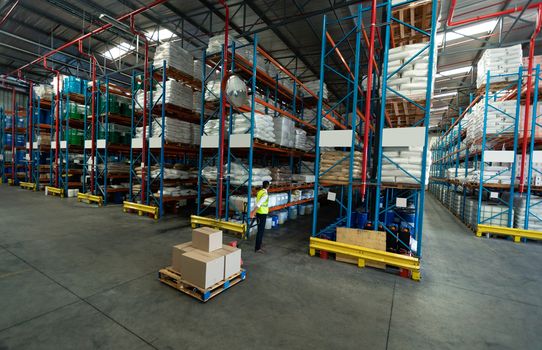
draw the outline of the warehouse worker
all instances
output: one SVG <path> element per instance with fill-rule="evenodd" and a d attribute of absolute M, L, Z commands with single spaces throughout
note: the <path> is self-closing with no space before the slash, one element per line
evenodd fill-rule
<path fill-rule="evenodd" d="M 257 194 L 255 208 L 251 212 L 251 219 L 256 215 L 258 228 L 255 246 L 255 252 L 261 253 L 265 252 L 261 248 L 262 244 L 266 221 L 267 215 L 269 211 L 268 205 L 269 199 L 267 190 L 270 184 L 269 181 L 263 181 L 263 185 L 261 190 L 259 190 Z"/>

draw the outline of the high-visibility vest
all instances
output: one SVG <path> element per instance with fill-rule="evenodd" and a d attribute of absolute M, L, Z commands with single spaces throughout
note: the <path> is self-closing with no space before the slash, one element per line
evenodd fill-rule
<path fill-rule="evenodd" d="M 256 211 L 259 214 L 268 214 L 269 212 L 268 204 L 269 200 L 269 197 L 267 197 L 267 198 Z M 262 189 L 257 193 L 256 202 L 257 204 L 263 196 L 267 195 L 267 191 L 268 190 Z"/>

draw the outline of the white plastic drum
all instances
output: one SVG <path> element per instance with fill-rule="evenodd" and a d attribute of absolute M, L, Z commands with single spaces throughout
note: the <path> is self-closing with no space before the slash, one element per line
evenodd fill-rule
<path fill-rule="evenodd" d="M 266 219 L 265 229 L 267 229 L 267 230 L 272 228 L 273 224 L 273 220 L 271 216 L 268 216 Z"/>

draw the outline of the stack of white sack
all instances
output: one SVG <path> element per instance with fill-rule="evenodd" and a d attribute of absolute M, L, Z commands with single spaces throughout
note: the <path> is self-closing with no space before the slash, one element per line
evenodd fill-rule
<path fill-rule="evenodd" d="M 508 165 L 484 165 L 483 178 L 484 183 L 491 184 L 509 184 L 512 182 L 511 175 L 511 170 L 508 163 Z M 467 177 L 467 181 L 473 183 L 479 183 L 481 175 L 480 169 L 471 171 Z"/>
<path fill-rule="evenodd" d="M 253 54 L 253 46 L 249 44 L 247 40 L 243 38 L 235 38 L 230 36 L 228 39 L 228 51 L 231 52 L 231 48 L 235 45 L 235 54 L 243 57 L 252 62 Z M 220 34 L 214 36 L 209 39 L 208 47 L 205 53 L 209 56 L 220 53 L 222 52 L 222 48 L 225 42 L 224 34 Z"/>
<path fill-rule="evenodd" d="M 542 199 L 542 197 L 532 195 L 530 199 L 531 206 L 529 209 L 528 225 L 525 225 L 526 213 L 526 196 L 515 198 L 514 203 L 514 227 L 524 229 L 534 230 L 538 231 L 542 231 L 542 211 L 542 206 L 531 205 L 534 203 L 539 203 Z"/>
<path fill-rule="evenodd" d="M 314 151 L 315 149 L 315 136 L 306 135 L 306 141 L 304 150 L 308 152 L 310 151 Z"/>
<path fill-rule="evenodd" d="M 305 150 L 307 149 L 307 135 L 306 131 L 299 128 L 295 128 L 295 147 L 296 149 Z"/>
<path fill-rule="evenodd" d="M 202 113 L 201 112 L 202 101 L 201 99 L 202 93 L 199 91 L 194 91 L 193 94 L 193 101 L 194 109 L 192 110 L 198 114 Z M 214 112 L 205 106 L 205 115 L 208 116 L 212 114 Z"/>
<path fill-rule="evenodd" d="M 317 124 L 317 109 L 316 107 L 314 108 L 305 109 L 304 112 L 303 120 L 307 122 L 312 125 L 316 126 Z M 321 123 L 321 130 L 332 130 L 334 129 L 334 125 L 332 121 L 331 121 L 326 118 L 322 118 Z"/>
<path fill-rule="evenodd" d="M 34 94 L 38 97 L 43 100 L 50 100 L 52 99 L 53 89 L 52 85 L 40 84 L 38 85 L 34 85 Z"/>
<path fill-rule="evenodd" d="M 254 116 L 254 137 L 264 141 L 275 143 L 275 139 L 274 124 L 273 117 L 269 115 L 255 113 Z M 239 113 L 233 114 L 233 130 L 232 134 L 245 134 L 250 132 L 251 122 L 251 113 Z"/>
<path fill-rule="evenodd" d="M 199 139 L 200 127 L 199 125 L 168 117 L 165 117 L 164 130 L 165 131 L 164 136 L 166 142 L 172 143 L 195 144 L 199 144 Z M 151 136 L 157 138 L 162 136 L 161 120 L 153 120 Z M 136 127 L 136 138 L 142 138 L 143 127 Z M 198 135 L 197 139 L 193 136 Z"/>
<path fill-rule="evenodd" d="M 490 80 L 490 84 L 506 81 L 517 81 L 517 75 L 513 76 L 497 76 L 495 75 L 517 74 L 522 63 L 522 44 L 518 44 L 513 46 L 501 48 L 489 49 L 485 50 L 477 65 L 477 88 L 487 85 L 486 84 L 488 70 L 491 76 Z"/>
<path fill-rule="evenodd" d="M 164 59 L 166 62 L 166 66 L 174 68 L 192 77 L 194 73 L 194 57 L 189 52 L 182 48 L 181 42 L 168 41 L 160 44 L 156 49 L 154 57 L 154 67 L 158 68 L 162 67 Z"/>
<path fill-rule="evenodd" d="M 291 119 L 283 116 L 279 116 L 274 118 L 274 126 L 276 141 L 276 143 L 280 145 L 285 147 L 294 148 L 296 144 L 296 134 L 294 130 L 295 128 L 295 122 Z"/>
<path fill-rule="evenodd" d="M 304 84 L 305 88 L 302 87 L 301 90 L 304 94 L 305 99 L 306 98 L 314 98 L 312 94 L 309 93 L 309 91 L 313 93 L 318 97 L 319 97 L 320 87 L 320 80 L 315 80 L 313 81 L 305 82 Z M 322 95 L 324 100 L 327 100 L 329 96 L 327 86 L 325 82 L 321 85 L 323 85 L 323 90 Z"/>
<path fill-rule="evenodd" d="M 395 183 L 420 184 L 422 175 L 422 172 L 425 172 L 425 184 L 428 184 L 429 180 L 429 171 L 431 163 L 430 153 L 428 152 L 426 165 L 425 169 L 422 169 L 423 147 L 414 147 L 404 147 L 400 150 L 392 149 L 384 149 L 382 161 L 382 166 L 381 181 L 387 183 Z"/>
<path fill-rule="evenodd" d="M 202 71 L 203 67 L 201 63 L 201 60 L 195 58 L 194 62 L 194 66 L 193 75 L 194 79 L 199 80 L 197 81 L 202 81 L 202 77 L 203 73 Z M 206 65 L 205 76 L 205 81 L 216 80 L 220 80 L 220 75 L 216 70 L 212 71 L 212 67 L 210 65 Z"/>
<path fill-rule="evenodd" d="M 163 195 L 166 196 L 192 196 L 197 195 L 197 190 L 192 189 L 183 187 L 184 186 L 177 186 L 175 187 L 171 186 L 167 186 L 163 188 Z M 158 196 L 159 196 L 159 191 L 158 191 L 153 195 Z"/>
<path fill-rule="evenodd" d="M 219 80 L 210 80 L 206 83 L 205 96 L 205 101 L 208 102 L 215 102 L 220 100 L 221 85 L 221 81 Z"/>
<path fill-rule="evenodd" d="M 194 101 L 193 92 L 191 88 L 181 83 L 174 80 L 167 80 L 165 88 L 165 104 L 169 104 L 190 110 L 194 110 Z M 156 90 L 152 91 L 152 101 L 153 105 L 162 105 L 162 92 L 163 90 L 161 86 L 157 86 Z M 143 92 L 141 91 L 137 93 L 136 100 L 137 100 L 136 109 L 141 110 L 143 105 Z M 150 92 L 148 92 L 147 103 L 151 104 L 150 97 Z"/>
<path fill-rule="evenodd" d="M 354 152 L 354 161 L 352 165 L 350 165 L 350 151 L 331 151 L 329 152 L 321 152 L 320 170 L 319 168 L 320 174 L 325 173 L 324 175 L 320 176 L 320 181 L 341 182 L 349 182 L 349 174 L 352 170 L 352 179 L 355 180 L 361 178 L 361 171 L 362 167 L 361 158 L 362 160 L 361 152 L 357 151 Z"/>
<path fill-rule="evenodd" d="M 531 183 L 534 186 L 542 186 L 542 162 L 537 162 L 533 160 L 532 164 Z M 516 183 L 520 183 L 520 170 L 523 158 L 521 154 L 516 154 Z M 530 155 L 526 153 L 525 169 L 528 169 L 528 165 L 530 161 Z M 524 183 L 527 184 L 528 176 L 528 171 L 524 171 Z"/>
<path fill-rule="evenodd" d="M 233 162 L 230 166 L 230 174 L 229 172 L 230 183 L 234 185 L 248 185 L 248 180 L 249 176 L 248 171 L 248 165 L 243 165 L 239 163 Z M 272 181 L 271 172 L 268 168 L 260 167 L 256 167 L 252 166 L 252 186 L 262 186 L 263 181 Z"/>
<path fill-rule="evenodd" d="M 486 135 L 505 134 L 514 134 L 514 125 L 516 113 L 516 100 L 508 100 L 506 101 L 497 101 L 491 102 L 491 107 L 488 108 L 485 129 Z M 485 102 L 480 100 L 472 109 L 467 134 L 468 138 L 473 141 L 482 138 L 484 129 L 484 118 Z"/>
<path fill-rule="evenodd" d="M 395 73 L 387 82 L 387 86 L 401 94 L 411 99 L 422 99 L 426 97 L 429 71 L 429 49 L 425 49 L 422 54 L 418 54 L 421 49 L 428 45 L 424 43 L 396 47 L 389 50 L 388 63 L 388 76 Z M 388 92 L 388 99 L 399 98 L 395 93 Z M 434 59 L 433 68 L 433 72 L 436 73 L 436 59 Z M 410 62 L 402 68 L 401 67 L 406 61 Z M 434 74 L 432 79 L 434 83 Z M 400 67 L 401 70 L 397 71 Z"/>

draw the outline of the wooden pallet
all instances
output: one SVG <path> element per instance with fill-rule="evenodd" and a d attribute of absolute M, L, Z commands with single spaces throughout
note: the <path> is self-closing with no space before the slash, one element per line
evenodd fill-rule
<path fill-rule="evenodd" d="M 159 270 L 158 275 L 160 281 L 176 289 L 201 301 L 205 302 L 233 286 L 246 279 L 246 270 L 242 269 L 237 273 L 225 280 L 221 281 L 206 289 L 203 289 L 196 286 L 187 281 L 183 280 L 180 274 L 175 271 L 170 267 Z"/>
<path fill-rule="evenodd" d="M 393 127 L 409 127 L 415 124 L 421 120 L 425 118 L 425 112 L 417 106 L 401 98 L 394 98 L 386 100 L 386 111 L 389 116 L 391 122 Z M 412 100 L 421 106 L 425 106 L 425 99 L 421 100 Z"/>
<path fill-rule="evenodd" d="M 397 19 L 427 32 L 431 32 L 432 8 L 432 0 L 422 0 L 401 6 L 392 10 L 392 16 Z M 395 21 L 392 21 L 391 26 L 392 42 L 396 46 L 394 47 L 418 43 L 428 42 L 430 38 L 426 35 L 424 35 L 417 31 Z M 437 13 L 439 13 L 440 3 L 438 5 Z"/>

